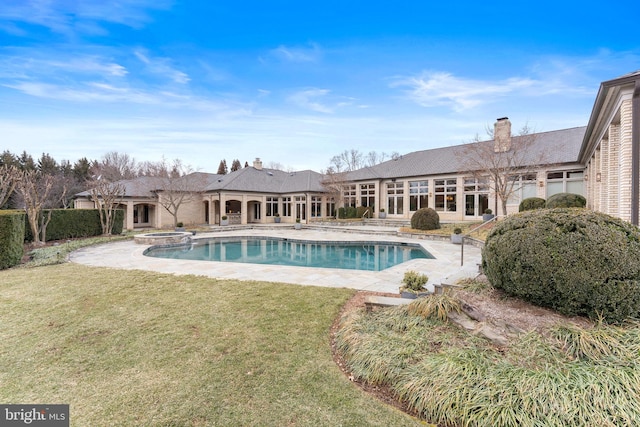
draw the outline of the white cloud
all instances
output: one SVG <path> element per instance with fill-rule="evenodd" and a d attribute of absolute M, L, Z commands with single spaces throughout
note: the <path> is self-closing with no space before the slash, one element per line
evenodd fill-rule
<path fill-rule="evenodd" d="M 149 58 L 147 53 L 137 49 L 134 54 L 140 61 L 144 63 L 147 69 L 154 74 L 169 78 L 176 83 L 183 84 L 187 84 L 191 79 L 187 74 L 172 67 L 168 58 Z"/>
<path fill-rule="evenodd" d="M 477 107 L 491 101 L 495 98 L 530 88 L 537 84 L 534 80 L 526 78 L 511 78 L 495 82 L 460 78 L 446 72 L 427 72 L 419 76 L 398 78 L 390 87 L 408 87 L 407 94 L 411 100 L 425 107 L 447 106 L 457 111 L 461 111 Z"/>
<path fill-rule="evenodd" d="M 20 23 L 42 26 L 48 28 L 55 33 L 64 34 L 71 36 L 77 33 L 86 34 L 105 34 L 106 30 L 100 26 L 101 22 L 116 23 L 135 28 L 140 28 L 151 20 L 147 10 L 160 10 L 169 9 L 172 0 L 123 0 L 116 2 L 97 0 L 72 1 L 66 0 L 20 0 L 8 4 L 4 3 L 0 9 L 0 21 L 5 20 L 11 22 L 12 26 L 2 25 L 0 29 L 15 35 L 27 35 L 27 29 L 21 28 Z"/>
<path fill-rule="evenodd" d="M 275 57 L 281 60 L 289 62 L 317 62 L 320 58 L 322 54 L 320 47 L 316 44 L 311 44 L 311 47 L 289 47 L 281 45 L 277 48 L 270 51 L 271 56 Z"/>
<path fill-rule="evenodd" d="M 313 88 L 300 91 L 295 93 L 288 98 L 290 102 L 300 107 L 314 111 L 324 113 L 333 113 L 333 109 L 330 107 L 319 102 L 317 98 L 324 98 L 331 91 L 324 89 Z"/>

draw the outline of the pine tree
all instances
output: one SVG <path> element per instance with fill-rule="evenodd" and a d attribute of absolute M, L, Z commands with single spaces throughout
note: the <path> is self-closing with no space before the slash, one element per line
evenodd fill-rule
<path fill-rule="evenodd" d="M 234 172 L 242 168 L 240 161 L 238 159 L 234 159 L 232 163 L 231 170 L 231 172 Z"/>
<path fill-rule="evenodd" d="M 228 173 L 228 169 L 227 166 L 226 161 L 224 158 L 222 161 L 221 159 L 218 169 L 217 174 L 222 175 L 224 175 Z"/>

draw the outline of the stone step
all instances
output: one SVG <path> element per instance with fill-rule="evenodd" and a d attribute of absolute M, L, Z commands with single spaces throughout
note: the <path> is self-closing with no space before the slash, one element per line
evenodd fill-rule
<path fill-rule="evenodd" d="M 415 299 L 399 298 L 394 297 L 376 296 L 370 295 L 365 298 L 365 307 L 367 311 L 371 311 L 375 307 L 389 307 L 393 306 L 406 305 L 410 303 Z"/>

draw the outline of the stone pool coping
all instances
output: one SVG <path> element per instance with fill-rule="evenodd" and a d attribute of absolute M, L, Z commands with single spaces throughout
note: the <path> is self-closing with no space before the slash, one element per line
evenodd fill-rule
<path fill-rule="evenodd" d="M 124 241 L 83 248 L 71 253 L 69 257 L 71 262 L 93 266 L 154 271 L 173 274 L 191 274 L 223 279 L 256 280 L 305 285 L 345 288 L 382 292 L 397 293 L 405 271 L 413 269 L 430 277 L 426 287 L 433 289 L 434 284 L 447 283 L 455 283 L 458 279 L 478 276 L 481 257 L 480 249 L 465 244 L 464 253 L 464 265 L 461 266 L 460 245 L 454 245 L 447 241 L 435 241 L 399 236 L 371 234 L 362 234 L 331 229 L 325 230 L 255 229 L 198 233 L 193 239 L 215 237 L 260 236 L 322 241 L 365 241 L 404 242 L 422 245 L 436 259 L 415 259 L 379 272 L 310 267 L 277 266 L 226 262 L 180 260 L 170 260 L 144 256 L 143 253 L 150 245 L 137 244 L 132 241 Z"/>

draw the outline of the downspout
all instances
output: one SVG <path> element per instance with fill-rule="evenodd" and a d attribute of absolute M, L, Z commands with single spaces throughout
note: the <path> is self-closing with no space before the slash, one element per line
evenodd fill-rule
<path fill-rule="evenodd" d="M 639 224 L 640 194 L 640 79 L 636 79 L 632 102 L 632 159 L 631 170 L 632 174 L 631 181 L 631 224 L 638 226 Z"/>

